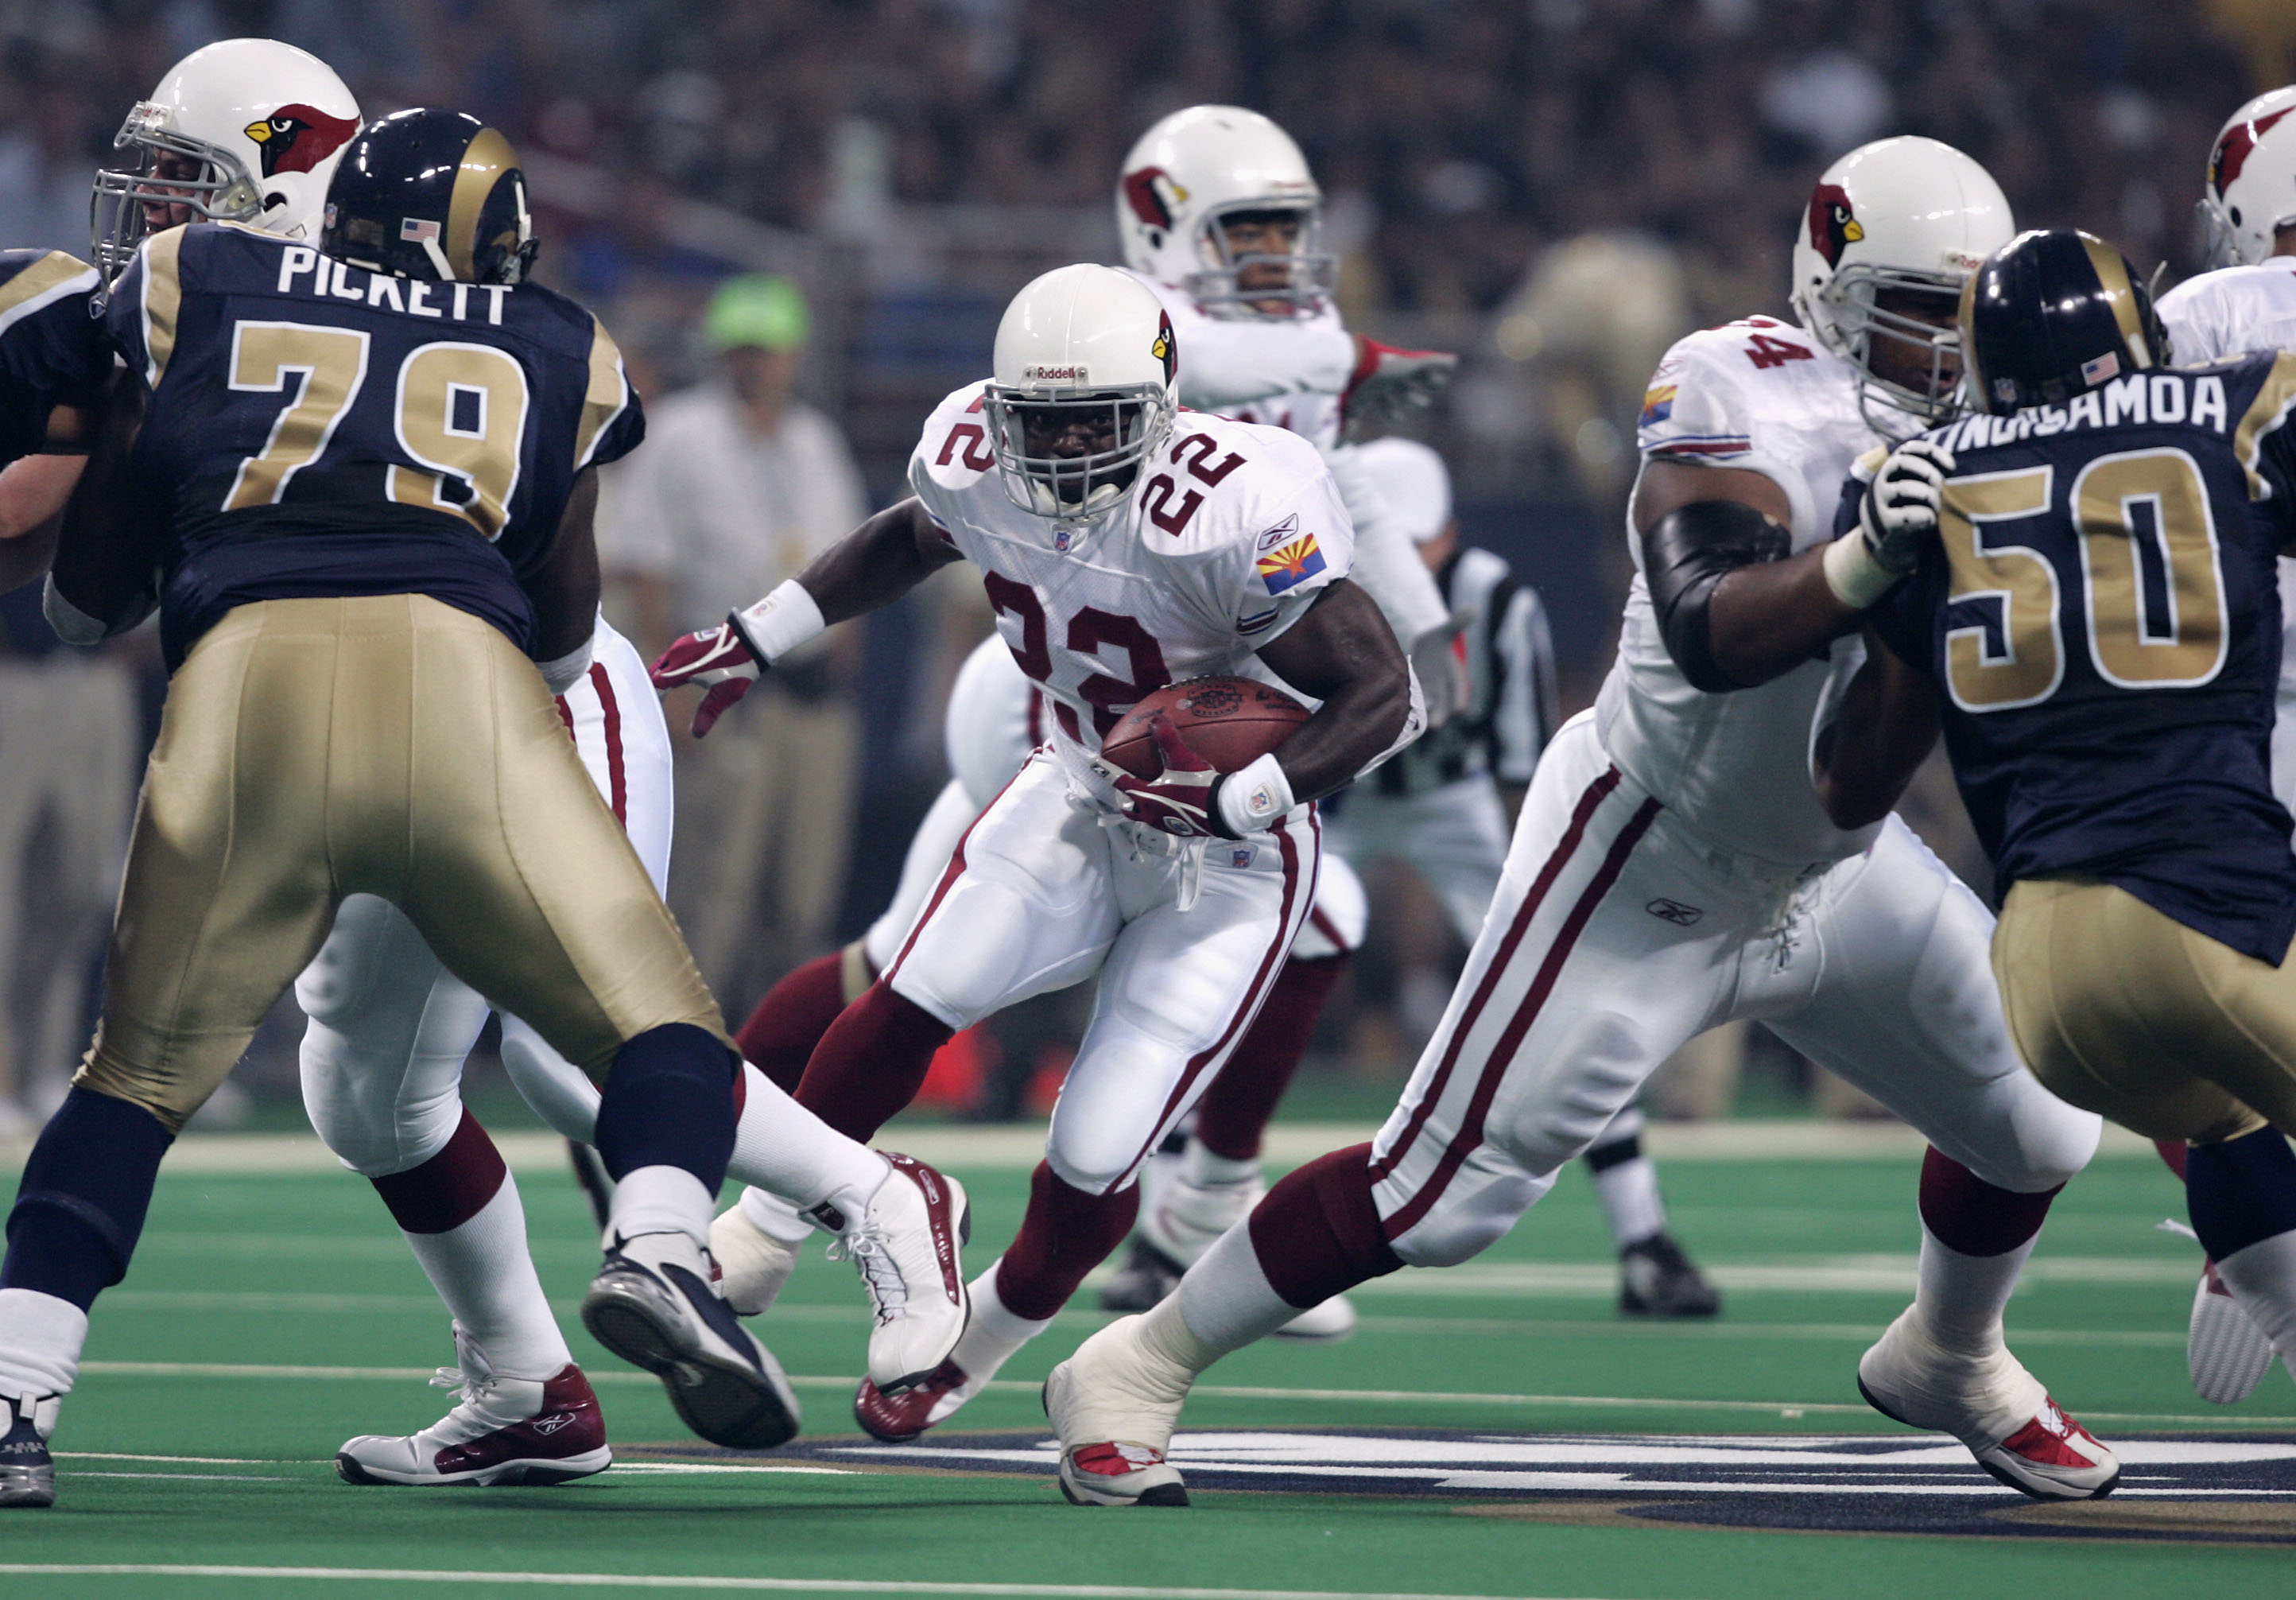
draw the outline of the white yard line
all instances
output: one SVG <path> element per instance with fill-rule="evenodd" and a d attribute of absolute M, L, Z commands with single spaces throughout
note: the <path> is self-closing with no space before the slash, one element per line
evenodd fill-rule
<path fill-rule="evenodd" d="M 365 1568 L 299 1567 L 175 1563 L 0 1563 L 0 1576 L 122 1576 L 383 1582 L 817 1594 L 1012 1596 L 1022 1600 L 1531 1600 L 1528 1597 L 1388 1591 L 1311 1590 L 931 1581 L 887 1578 L 828 1579 Z"/>

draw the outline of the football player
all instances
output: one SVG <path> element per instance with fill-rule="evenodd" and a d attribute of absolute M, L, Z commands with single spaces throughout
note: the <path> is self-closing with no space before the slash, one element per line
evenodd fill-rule
<path fill-rule="evenodd" d="M 1437 579 L 1450 615 L 1456 619 L 1469 693 L 1457 717 L 1430 732 L 1349 794 L 1330 831 L 1336 849 L 1363 869 L 1382 856 L 1407 865 L 1433 890 L 1462 940 L 1472 946 L 1498 889 L 1511 828 L 1538 758 L 1559 722 L 1551 635 L 1541 598 L 1496 554 L 1458 542 L 1448 470 L 1432 447 L 1398 435 L 1369 442 L 1358 452 L 1373 483 Z M 1656 1170 L 1642 1146 L 1643 1113 L 1631 1101 L 1583 1153 L 1621 1261 L 1620 1309 L 1632 1315 L 1701 1317 L 1718 1313 L 1720 1298 L 1669 1231 Z"/>
<path fill-rule="evenodd" d="M 1988 258 L 1962 300 L 1962 343 L 1979 414 L 1932 435 L 1948 466 L 1938 537 L 1922 540 L 1914 573 L 1867 614 L 1868 658 L 1813 751 L 1817 790 L 1839 826 L 1859 827 L 1888 809 L 1942 729 L 1964 800 L 2005 890 L 1994 956 L 2009 1027 L 2031 1072 L 2054 1094 L 2152 1138 L 2190 1142 L 2185 1176 L 2191 1223 L 2222 1277 L 2284 1358 L 2296 1351 L 2296 974 L 2284 963 L 2296 926 L 2296 877 L 2289 814 L 2272 792 L 2269 753 L 2284 627 L 2274 557 L 2296 539 L 2296 355 L 2277 351 L 2166 371 L 2173 345 L 2126 259 L 2088 234 L 2062 230 L 2024 234 Z"/>
<path fill-rule="evenodd" d="M 2211 148 L 2199 209 L 2213 269 L 2177 285 L 2157 306 L 2179 363 L 2218 362 L 2246 353 L 2296 348 L 2296 86 L 2284 86 L 2250 100 L 2226 120 Z M 2188 1366 L 2198 1391 L 2218 1404 L 2245 1399 L 2270 1366 L 2271 1346 L 2211 1263 L 2206 1263 L 2195 1290 L 2188 1343 Z M 2296 654 L 2284 645 L 2272 764 L 2273 791 L 2284 806 L 2296 806 Z M 2296 562 L 2282 560 L 2283 593 L 2295 593 Z M 2163 1156 L 2182 1177 L 2185 1153 L 2163 1146 Z"/>
<path fill-rule="evenodd" d="M 91 267 L 61 251 L 0 250 L 0 593 L 41 577 L 52 558 L 61 514 L 79 477 L 95 425 L 95 410 L 111 378 L 114 357 L 91 308 L 102 282 Z"/>
<path fill-rule="evenodd" d="M 1798 326 L 1759 316 L 1688 336 L 1665 357 L 1646 398 L 1628 542 L 1637 562 L 1618 660 L 1594 710 L 1563 725 L 1537 768 L 1496 900 L 1441 1024 L 1377 1141 L 1332 1153 L 1288 1176 L 1153 1311 L 1102 1330 L 1052 1375 L 1046 1392 L 1070 1495 L 1092 1504 L 1184 1501 L 1179 1475 L 1161 1456 L 1194 1374 L 1302 1306 L 1400 1266 L 1459 1263 L 1503 1235 L 1665 1058 L 1699 1031 L 1735 1017 L 1758 1017 L 1801 1051 L 1871 1093 L 1931 1140 L 1919 1188 L 1923 1237 L 1916 1299 L 1858 1363 L 1860 1391 L 1886 1415 L 1958 1437 L 1986 1471 L 2036 1497 L 2088 1497 L 2109 1490 L 2120 1470 L 2112 1453 L 2066 1417 L 2005 1345 L 2000 1315 L 2056 1190 L 2094 1154 L 2101 1121 L 2048 1095 L 2018 1063 L 1988 964 L 1988 914 L 1895 816 L 1845 830 L 1821 808 L 1806 766 L 1815 715 L 1837 671 L 1827 657 L 1912 560 L 1906 545 L 1933 509 L 1939 465 L 1919 430 L 1954 408 L 1956 297 L 1977 262 L 2011 232 L 2007 205 L 1988 174 L 1962 153 L 1927 139 L 1898 137 L 1852 151 L 1822 176 L 1792 253 Z M 1857 536 L 1829 542 L 1833 508 L 1853 462 L 1901 438 L 1868 488 Z"/>
<path fill-rule="evenodd" d="M 0 1367 L 11 1504 L 49 1504 L 55 1489 L 45 1440 L 74 1377 L 91 1302 L 126 1271 L 166 1146 L 242 1053 L 261 1017 L 317 950 L 344 896 L 366 891 L 398 904 L 452 971 L 535 1022 L 555 1049 L 605 1080 L 595 1140 L 618 1184 L 605 1260 L 584 1303 L 586 1323 L 608 1348 L 666 1375 L 681 1414 L 705 1436 L 737 1446 L 785 1437 L 792 1407 L 779 1373 L 710 1289 L 706 1227 L 734 1136 L 734 1055 L 665 907 L 566 736 L 550 696 L 586 672 L 597 601 L 593 468 L 635 446 L 644 425 L 611 341 L 588 312 L 522 279 L 534 250 L 522 176 L 503 135 L 457 112 L 410 110 L 357 133 L 332 186 L 322 249 L 230 222 L 172 228 L 147 237 L 110 296 L 106 324 L 128 370 L 66 525 L 47 594 L 51 622 L 77 643 L 114 636 L 156 610 L 172 683 L 135 834 L 106 972 L 104 1013 L 86 1061 L 28 1161 L 0 1273 Z"/>
<path fill-rule="evenodd" d="M 655 667 L 657 685 L 709 684 L 695 721 L 700 733 L 782 652 L 963 557 L 978 565 L 1004 644 L 1048 702 L 1049 736 L 966 833 L 939 886 L 884 973 L 838 1018 L 810 1057 L 798 1098 L 840 1128 L 864 1138 L 913 1097 L 934 1051 L 955 1031 L 1016 1000 L 1098 977 L 1094 1014 L 1062 1095 L 1020 1239 L 972 1287 L 973 1322 L 908 1432 L 961 1404 L 1037 1332 L 1131 1227 L 1138 1166 L 1193 1105 L 1242 1038 L 1309 912 L 1321 849 L 1314 802 L 1416 734 L 1423 710 L 1392 629 L 1351 581 L 1352 531 L 1331 477 L 1312 445 L 1285 431 L 1178 411 L 1174 331 L 1156 297 L 1121 272 L 1079 265 L 1041 276 L 1013 300 L 998 328 L 992 380 L 957 390 L 937 408 L 910 463 L 914 497 L 873 518 L 799 578 L 718 628 L 679 640 Z M 1167 727 L 1162 776 L 1136 779 L 1099 759 L 1098 744 L 1128 706 L 1171 681 L 1219 672 L 1276 680 L 1320 704 L 1282 748 L 1224 777 L 1193 761 Z"/>

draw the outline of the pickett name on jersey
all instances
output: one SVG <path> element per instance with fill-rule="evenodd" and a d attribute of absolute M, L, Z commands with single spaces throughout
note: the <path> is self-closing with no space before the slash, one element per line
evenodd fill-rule
<path fill-rule="evenodd" d="M 439 283 L 367 271 L 323 255 L 312 248 L 295 246 L 283 251 L 276 289 L 282 294 L 299 292 L 316 299 L 338 299 L 423 317 L 467 321 L 481 312 L 489 325 L 501 326 L 509 286 L 461 283 Z"/>

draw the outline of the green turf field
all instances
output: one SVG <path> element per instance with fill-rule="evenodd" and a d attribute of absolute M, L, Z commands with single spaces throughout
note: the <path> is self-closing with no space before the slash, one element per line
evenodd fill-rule
<path fill-rule="evenodd" d="M 1421 1497 L 1201 1491 L 1189 1511 L 1078 1511 L 1046 1479 L 720 1457 L 679 1471 L 688 1441 L 654 1384 L 592 1347 L 572 1313 L 596 1255 L 587 1215 L 570 1181 L 547 1169 L 521 1177 L 538 1263 L 628 1458 L 607 1475 L 555 1489 L 428 1491 L 355 1489 L 337 1481 L 328 1458 L 344 1436 L 420 1427 L 447 1403 L 422 1377 L 451 1355 L 444 1317 L 365 1183 L 325 1174 L 164 1176 L 133 1276 L 98 1306 L 82 1385 L 62 1414 L 58 1507 L 0 1519 L 0 1596 L 85 1597 L 482 1593 L 752 1592 L 1082 1596 L 1432 1594 L 1521 1596 L 1746 1596 L 2042 1592 L 2104 1596 L 2296 1593 L 2296 1551 L 2261 1545 L 1800 1534 L 1553 1520 L 1536 1495 L 1473 1506 Z M 1912 1162 L 1674 1161 L 1664 1172 L 1677 1233 L 1726 1284 L 1723 1320 L 1690 1327 L 1624 1324 L 1611 1311 L 1608 1244 L 1584 1176 L 1575 1173 L 1499 1248 L 1452 1274 L 1401 1274 L 1362 1293 L 1363 1329 L 1340 1346 L 1262 1345 L 1224 1362 L 1190 1407 L 1187 1428 L 1450 1428 L 1505 1432 L 1902 1433 L 1857 1403 L 1855 1358 L 1908 1297 L 1915 1233 Z M 2153 1228 L 2182 1199 L 2157 1162 L 2102 1159 L 2062 1197 L 2010 1320 L 2012 1341 L 2065 1405 L 2108 1438 L 2175 1432 L 2296 1433 L 2296 1386 L 2278 1370 L 2244 1406 L 2216 1412 L 2192 1395 L 2181 1350 L 2196 1248 Z M 810 1434 L 852 1434 L 847 1407 L 866 1329 L 849 1269 L 813 1259 L 761 1331 L 803 1386 Z M 1072 1311 L 957 1421 L 967 1431 L 1038 1428 L 1035 1382 L 1102 1318 Z M 1026 1188 L 1023 1171 L 973 1170 L 976 1270 L 1011 1234 Z"/>

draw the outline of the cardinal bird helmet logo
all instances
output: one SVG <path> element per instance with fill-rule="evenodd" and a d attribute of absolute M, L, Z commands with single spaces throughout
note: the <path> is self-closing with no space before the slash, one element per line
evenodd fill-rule
<path fill-rule="evenodd" d="M 1866 232 L 1856 217 L 1849 197 L 1841 185 L 1818 185 L 1812 193 L 1808 217 L 1810 243 L 1831 266 L 1838 267 L 1845 245 L 1864 240 Z"/>

